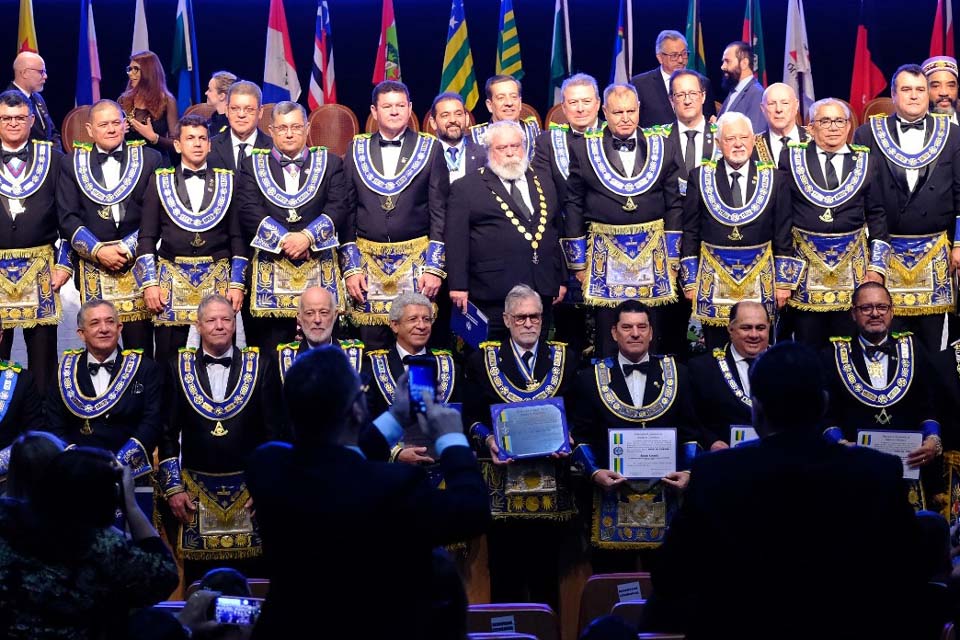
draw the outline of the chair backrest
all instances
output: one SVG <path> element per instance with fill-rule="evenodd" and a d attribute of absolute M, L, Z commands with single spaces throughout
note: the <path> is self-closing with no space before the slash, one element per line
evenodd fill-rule
<path fill-rule="evenodd" d="M 466 640 L 539 640 L 536 636 L 528 634 L 518 633 L 469 633 Z"/>
<path fill-rule="evenodd" d="M 87 133 L 85 125 L 89 116 L 90 105 L 82 105 L 76 107 L 67 113 L 62 122 L 61 130 L 61 139 L 63 148 L 65 152 L 71 151 L 74 142 L 82 142 L 93 143 L 92 137 Z"/>
<path fill-rule="evenodd" d="M 871 115 L 885 114 L 889 115 L 895 112 L 892 97 L 878 97 L 868 102 L 864 108 L 863 119 L 865 123 Z"/>
<path fill-rule="evenodd" d="M 365 131 L 367 133 L 375 133 L 378 129 L 377 124 L 372 114 L 370 114 L 366 120 Z M 416 115 L 411 111 L 410 119 L 408 124 L 409 128 L 416 132 L 420 132 L 420 125 Z"/>
<path fill-rule="evenodd" d="M 539 128 L 543 128 L 543 121 L 536 109 L 526 103 L 522 103 L 520 109 L 520 119 L 525 120 L 531 116 L 535 118 Z"/>
<path fill-rule="evenodd" d="M 422 121 L 422 130 L 426 133 L 433 135 L 436 135 L 436 130 L 432 125 L 430 121 L 429 112 L 424 114 Z M 463 134 L 467 135 L 466 129 L 476 124 L 476 119 L 471 111 L 466 111 L 467 120 L 467 124 Z"/>
<path fill-rule="evenodd" d="M 266 598 L 269 591 L 270 582 L 269 579 L 259 578 L 248 578 L 247 583 L 250 590 L 250 597 L 257 598 Z M 188 598 L 196 591 L 200 588 L 200 582 L 199 580 L 192 583 L 187 587 L 186 596 Z"/>
<path fill-rule="evenodd" d="M 653 590 L 650 574 L 646 572 L 597 574 L 590 577 L 585 584 L 581 595 L 578 622 L 578 635 L 582 632 L 586 625 L 597 617 L 609 614 L 616 604 L 623 601 L 645 599 L 649 598 Z"/>
<path fill-rule="evenodd" d="M 216 107 L 207 103 L 201 103 L 192 105 L 186 109 L 183 115 L 199 115 L 208 120 L 211 118 L 216 111 Z"/>
<path fill-rule="evenodd" d="M 323 104 L 311 113 L 308 119 L 308 126 L 307 145 L 312 146 L 325 146 L 338 155 L 343 157 L 352 138 L 359 133 L 359 124 L 355 114 L 348 107 L 338 104 Z"/>
<path fill-rule="evenodd" d="M 261 131 L 268 135 L 270 135 L 269 127 L 272 120 L 272 113 L 275 103 L 267 103 L 261 105 L 262 109 L 261 116 L 258 127 Z"/>
<path fill-rule="evenodd" d="M 185 607 L 185 601 L 164 601 L 154 604 L 152 608 L 170 612 L 172 614 L 178 613 Z"/>
<path fill-rule="evenodd" d="M 634 627 L 638 626 L 641 620 L 646 602 L 645 600 L 629 601 L 619 602 L 614 605 L 612 609 L 611 614 L 624 620 Z"/>
<path fill-rule="evenodd" d="M 655 633 L 638 633 L 637 636 L 638 640 L 685 640 L 685 635 L 681 634 L 663 633 Z"/>
<path fill-rule="evenodd" d="M 941 640 L 957 640 L 957 637 L 954 623 L 949 622 L 944 625 L 941 636 Z"/>
<path fill-rule="evenodd" d="M 563 124 L 569 123 L 562 109 L 562 104 L 556 104 L 548 110 L 546 117 L 546 125 L 548 128 L 550 123 Z"/>
<path fill-rule="evenodd" d="M 467 633 L 504 632 L 530 634 L 541 640 L 560 640 L 558 617 L 548 605 L 531 603 L 503 603 L 501 604 L 478 604 L 469 606 L 467 617 Z"/>

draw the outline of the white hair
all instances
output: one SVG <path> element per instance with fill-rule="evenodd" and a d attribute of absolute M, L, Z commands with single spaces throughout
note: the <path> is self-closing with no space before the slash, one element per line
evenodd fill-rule
<path fill-rule="evenodd" d="M 726 125 L 738 122 L 745 123 L 751 134 L 754 134 L 752 123 L 748 117 L 741 113 L 732 111 L 728 111 L 720 116 L 716 122 L 717 127 L 716 138 L 720 139 L 723 135 L 723 130 Z"/>

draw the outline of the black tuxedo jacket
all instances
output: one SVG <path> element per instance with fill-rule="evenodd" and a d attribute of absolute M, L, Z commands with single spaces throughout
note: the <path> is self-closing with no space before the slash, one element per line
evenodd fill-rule
<path fill-rule="evenodd" d="M 414 465 L 373 462 L 342 446 L 302 447 L 270 442 L 255 451 L 246 472 L 246 481 L 257 509 L 258 530 L 263 540 L 265 573 L 272 583 L 253 637 L 265 639 L 302 636 L 304 611 L 323 620 L 333 637 L 416 639 L 430 637 L 426 627 L 434 614 L 430 596 L 432 592 L 431 551 L 434 547 L 464 541 L 485 532 L 490 520 L 486 488 L 471 450 L 463 445 L 445 448 L 438 465 L 445 481 L 445 490 L 435 490 L 425 470 Z M 375 616 L 364 599 L 356 597 L 374 584 L 388 596 L 379 605 Z M 323 580 L 304 586 L 303 575 L 323 576 Z M 409 563 L 409 568 L 398 572 L 396 565 L 398 557 Z M 337 584 L 332 592 L 326 585 Z"/>
<path fill-rule="evenodd" d="M 702 199 L 699 182 L 702 167 L 698 167 L 690 172 L 687 195 L 683 202 L 683 236 L 681 250 L 683 258 L 699 255 L 701 241 L 716 246 L 736 246 L 749 247 L 772 241 L 774 254 L 778 256 L 792 256 L 793 250 L 790 192 L 787 183 L 791 179 L 785 172 L 774 170 L 773 187 L 774 195 L 764 211 L 752 222 L 739 226 L 742 238 L 738 240 L 730 240 L 732 227 L 717 221 L 707 209 Z M 720 160 L 715 174 L 718 194 L 722 201 L 729 204 L 732 200 L 732 193 L 724 164 Z M 746 193 L 746 201 L 751 198 L 757 186 L 758 174 L 756 167 L 751 161 L 749 165 Z"/>
<path fill-rule="evenodd" d="M 768 152 L 772 154 L 771 133 L 768 128 L 767 130 L 756 135 L 757 144 L 763 143 Z M 786 148 L 782 148 L 780 157 L 771 159 L 777 164 L 779 169 L 789 171 L 789 162 Z M 810 141 L 812 144 L 812 139 L 808 134 L 804 127 L 798 126 L 797 129 L 799 137 L 799 142 Z M 759 160 L 759 155 L 755 147 L 755 149 L 752 160 Z"/>
<path fill-rule="evenodd" d="M 62 152 L 62 148 L 61 136 L 52 118 L 48 107 L 41 93 L 35 92 L 27 98 L 33 103 L 33 109 L 35 117 L 34 123 L 31 129 L 30 140 L 44 140 L 52 142 L 55 149 Z M 12 82 L 7 85 L 6 90 L 13 90 L 22 91 Z"/>
<path fill-rule="evenodd" d="M 708 450 L 713 443 L 719 440 L 729 444 L 730 430 L 731 425 L 752 425 L 751 407 L 736 397 L 725 380 L 714 356 L 710 352 L 691 359 L 687 365 L 689 370 L 694 404 L 697 416 L 703 427 L 703 449 Z M 738 370 L 728 344 L 725 349 L 725 359 L 737 385 L 742 390 Z"/>
<path fill-rule="evenodd" d="M 287 222 L 288 209 L 279 207 L 269 202 L 260 190 L 255 179 L 252 156 L 243 160 L 241 169 L 236 176 L 236 189 L 230 214 L 239 218 L 244 242 L 249 245 L 264 218 L 271 217 L 288 231 L 293 232 L 301 231 L 322 214 L 326 214 L 339 230 L 348 218 L 347 188 L 344 180 L 343 161 L 334 153 L 328 151 L 326 170 L 314 196 L 296 210 L 301 218 L 298 222 Z M 271 155 L 268 160 L 270 171 L 278 185 L 282 188 L 285 183 L 280 163 Z M 303 186 L 308 172 L 301 170 L 298 185 Z"/>
<path fill-rule="evenodd" d="M 559 244 L 562 220 L 558 197 L 550 174 L 536 174 L 528 168 L 526 178 L 529 196 L 534 208 L 530 220 L 523 214 L 498 177 L 490 170 L 483 170 L 466 176 L 452 184 L 446 231 L 447 281 L 451 290 L 468 291 L 473 299 L 500 302 L 517 283 L 527 284 L 543 296 L 556 296 L 566 278 L 565 267 Z M 530 233 L 536 234 L 540 218 L 539 197 L 533 180 L 537 176 L 546 199 L 547 215 L 542 238 L 536 251 L 508 218 L 495 198 L 494 193 L 510 206 L 517 220 Z M 535 252 L 537 256 L 537 264 L 532 260 Z"/>
<path fill-rule="evenodd" d="M 471 135 L 464 135 L 464 164 L 465 172 L 464 177 L 470 175 L 486 165 L 487 154 L 485 146 L 475 143 Z"/>
<path fill-rule="evenodd" d="M 198 234 L 204 244 L 199 247 L 193 246 L 197 234 L 185 230 L 176 224 L 166 211 L 160 199 L 157 183 L 157 177 L 153 176 L 145 193 L 137 252 L 137 256 L 156 254 L 171 261 L 178 256 L 210 256 L 216 259 L 247 256 L 249 250 L 242 238 L 235 210 L 231 208 L 214 228 Z M 209 165 L 200 209 L 208 207 L 214 195 L 216 179 Z M 175 180 L 177 193 L 182 203 L 189 207 L 190 202 L 181 167 L 177 166 Z M 235 176 L 234 187 L 234 198 L 237 190 Z"/>
<path fill-rule="evenodd" d="M 879 148 L 870 129 L 870 124 L 866 123 L 856 130 L 854 138 L 856 143 L 870 147 L 871 162 L 877 162 L 879 169 L 876 177 L 887 218 L 888 229 L 891 234 L 904 235 L 928 234 L 945 231 L 953 241 L 956 214 L 960 209 L 960 128 L 949 124 L 950 131 L 944 149 L 935 161 L 921 170 L 915 188 L 912 192 L 908 189 L 905 171 L 886 160 Z M 899 143 L 899 130 L 895 115 L 889 115 L 886 120 L 893 140 Z M 927 142 L 932 134 L 933 116 L 927 115 L 925 127 L 925 139 Z"/>
<path fill-rule="evenodd" d="M 58 213 L 56 197 L 58 178 L 60 174 L 63 155 L 58 147 L 52 149 L 50 168 L 46 178 L 36 193 L 20 202 L 26 211 L 17 215 L 15 219 L 11 216 L 9 198 L 0 197 L 0 249 L 23 248 L 55 244 L 58 238 Z M 34 162 L 33 144 L 28 142 L 27 148 L 30 157 L 26 173 Z"/>
<path fill-rule="evenodd" d="M 46 404 L 46 414 L 49 430 L 69 444 L 104 448 L 115 453 L 131 438 L 135 438 L 141 442 L 148 453 L 152 452 L 160 439 L 163 423 L 164 411 L 162 391 L 163 379 L 162 366 L 144 356 L 141 360 L 137 373 L 112 410 L 89 421 L 93 432 L 90 436 L 81 434 L 85 421 L 68 410 L 62 399 L 59 382 L 51 386 L 48 392 Z M 79 391 L 88 398 L 96 395 L 87 365 L 87 352 L 78 358 L 76 380 Z M 117 365 L 111 375 L 111 380 L 119 374 L 121 357 L 117 355 Z"/>
<path fill-rule="evenodd" d="M 934 370 L 934 377 L 937 384 L 933 392 L 935 397 L 940 418 L 942 440 L 945 449 L 954 450 L 960 448 L 960 374 L 956 354 L 952 345 L 946 349 L 932 356 L 930 360 Z"/>
<path fill-rule="evenodd" d="M 538 176 L 551 175 L 562 207 L 566 205 L 567 194 L 567 184 L 568 178 L 561 173 L 556 161 L 556 156 L 551 139 L 551 130 L 540 132 L 535 143 L 535 155 L 531 165 L 532 169 Z M 568 154 L 571 154 L 570 148 L 575 145 L 583 145 L 583 135 L 574 133 L 570 130 L 566 133 L 568 149 Z"/>
<path fill-rule="evenodd" d="M 674 120 L 671 131 L 668 137 L 667 142 L 671 151 L 675 157 L 675 161 L 680 169 L 680 177 L 686 180 L 690 177 L 686 174 L 684 154 L 687 142 L 687 138 L 685 134 L 681 137 L 678 121 Z M 710 129 L 709 121 L 705 121 L 701 158 L 696 158 L 695 162 L 698 167 L 704 158 L 713 158 L 715 141 L 714 136 Z"/>
<path fill-rule="evenodd" d="M 434 142 L 427 164 L 399 195 L 393 197 L 394 208 L 388 212 L 383 209 L 384 197 L 370 190 L 363 184 L 353 157 L 355 142 L 351 141 L 344 160 L 348 197 L 348 215 L 346 224 L 338 229 L 341 245 L 355 241 L 357 237 L 376 242 L 400 242 L 426 236 L 433 241 L 443 242 L 447 201 L 450 190 L 449 173 L 440 143 Z M 404 134 L 398 168 L 405 166 L 411 158 L 417 142 L 417 133 L 407 128 Z M 374 133 L 370 141 L 370 158 L 375 170 L 383 170 L 379 133 Z"/>
<path fill-rule="evenodd" d="M 867 449 L 825 442 L 813 428 L 809 433 L 772 435 L 748 445 L 703 455 L 693 461 L 690 484 L 652 567 L 654 592 L 644 612 L 648 628 L 682 632 L 692 640 L 711 638 L 767 639 L 771 627 L 786 629 L 779 636 L 792 639 L 815 637 L 829 639 L 911 637 L 905 625 L 916 623 L 914 591 L 927 577 L 919 577 L 916 517 L 907 501 L 898 458 Z M 839 617 L 827 607 L 810 606 L 814 602 L 841 604 L 845 613 Z M 749 601 L 750 615 L 729 616 L 730 609 Z M 784 570 L 784 553 L 790 554 L 790 570 Z"/>
<path fill-rule="evenodd" d="M 236 155 L 232 146 L 231 132 L 228 128 L 224 133 L 215 135 L 211 140 L 211 150 L 207 160 L 210 167 L 229 169 L 236 172 L 244 166 L 237 168 L 236 161 Z M 258 128 L 256 131 L 256 138 L 253 144 L 254 148 L 270 149 L 273 145 L 273 140 L 266 134 Z"/>
<path fill-rule="evenodd" d="M 212 435 L 217 421 L 207 419 L 195 410 L 185 394 L 182 384 L 176 356 L 169 364 L 164 395 L 168 409 L 158 453 L 160 461 L 171 458 L 181 457 L 181 468 L 211 473 L 226 473 L 244 470 L 250 455 L 258 446 L 287 433 L 282 407 L 275 406 L 278 398 L 279 372 L 273 358 L 261 353 L 252 396 L 239 414 L 228 420 L 220 421 L 227 434 L 219 437 Z M 228 395 L 234 390 L 241 375 L 242 366 L 240 349 L 234 348 L 227 386 Z M 198 348 L 195 373 L 198 384 L 207 395 L 211 394 L 208 374 L 201 360 L 201 352 Z"/>
<path fill-rule="evenodd" d="M 17 382 L 12 396 L 8 402 L 6 411 L 0 422 L 0 450 L 10 446 L 19 435 L 28 430 L 49 430 L 43 412 L 44 399 L 39 390 L 34 379 L 28 370 L 24 369 L 17 374 Z"/>
<path fill-rule="evenodd" d="M 615 194 L 603 185 L 590 164 L 585 143 L 571 146 L 570 177 L 567 184 L 566 217 L 564 228 L 564 238 L 575 238 L 585 236 L 588 222 L 621 225 L 637 224 L 662 219 L 665 230 L 676 231 L 681 230 L 682 201 L 677 180 L 681 173 L 681 166 L 677 164 L 675 156 L 665 152 L 662 170 L 658 180 L 648 191 L 632 198 L 637 209 L 627 212 L 623 208 L 628 198 Z M 603 138 L 604 152 L 615 170 L 627 177 L 618 152 L 613 149 L 612 134 L 605 128 Z M 638 140 L 635 165 L 637 172 L 642 167 L 646 156 L 646 145 L 642 132 L 637 131 Z"/>
<path fill-rule="evenodd" d="M 658 66 L 653 69 L 633 76 L 630 81 L 637 90 L 640 104 L 640 115 L 639 126 L 645 128 L 660 124 L 665 124 L 675 120 L 675 113 L 671 104 L 661 72 L 661 68 Z M 703 107 L 703 112 L 707 120 L 716 113 L 711 84 L 708 78 L 704 76 L 703 80 L 706 97 Z"/>

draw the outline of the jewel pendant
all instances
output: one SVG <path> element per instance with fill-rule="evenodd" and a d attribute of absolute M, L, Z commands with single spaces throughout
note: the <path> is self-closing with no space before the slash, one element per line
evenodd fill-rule
<path fill-rule="evenodd" d="M 298 212 L 296 208 L 289 208 L 288 211 L 287 222 L 294 223 L 299 221 L 302 219 Z"/>
<path fill-rule="evenodd" d="M 892 416 L 890 416 L 886 411 L 884 407 L 880 413 L 875 416 L 875 420 L 878 424 L 885 425 L 889 424 L 892 420 Z"/>
<path fill-rule="evenodd" d="M 733 231 L 727 236 L 729 240 L 738 241 L 744 239 L 741 233 L 738 226 L 734 226 Z"/>
<path fill-rule="evenodd" d="M 111 214 L 111 209 L 109 205 L 101 207 L 98 211 L 98 214 L 102 219 L 107 220 L 111 219 L 112 215 Z"/>
<path fill-rule="evenodd" d="M 534 250 L 532 256 L 532 262 L 535 266 L 539 264 L 539 258 L 538 254 L 536 250 Z"/>
<path fill-rule="evenodd" d="M 190 242 L 191 246 L 199 248 L 207 243 L 200 237 L 199 232 L 195 232 L 195 238 Z"/>
<path fill-rule="evenodd" d="M 626 203 L 622 206 L 623 210 L 628 211 L 633 211 L 637 209 L 637 206 L 633 200 L 632 196 L 628 196 Z"/>
<path fill-rule="evenodd" d="M 213 436 L 217 437 L 221 437 L 226 435 L 230 432 L 226 429 L 225 429 L 220 421 L 217 421 L 214 429 L 210 432 Z"/>
<path fill-rule="evenodd" d="M 90 419 L 85 419 L 81 428 L 80 431 L 81 434 L 86 436 L 94 434 L 89 420 Z"/>
<path fill-rule="evenodd" d="M 819 217 L 820 221 L 827 223 L 831 223 L 835 221 L 832 215 L 832 208 L 828 208 Z"/>
<path fill-rule="evenodd" d="M 395 208 L 395 204 L 392 195 L 387 195 L 382 205 L 383 210 L 387 211 L 391 211 Z"/>

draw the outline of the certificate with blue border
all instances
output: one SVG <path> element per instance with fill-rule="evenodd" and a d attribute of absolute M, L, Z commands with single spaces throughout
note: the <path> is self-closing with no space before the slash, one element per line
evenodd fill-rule
<path fill-rule="evenodd" d="M 500 451 L 500 460 L 542 457 L 557 453 L 570 453 L 569 433 L 563 398 L 548 398 L 540 400 L 491 405 L 490 409 L 494 435 Z"/>

